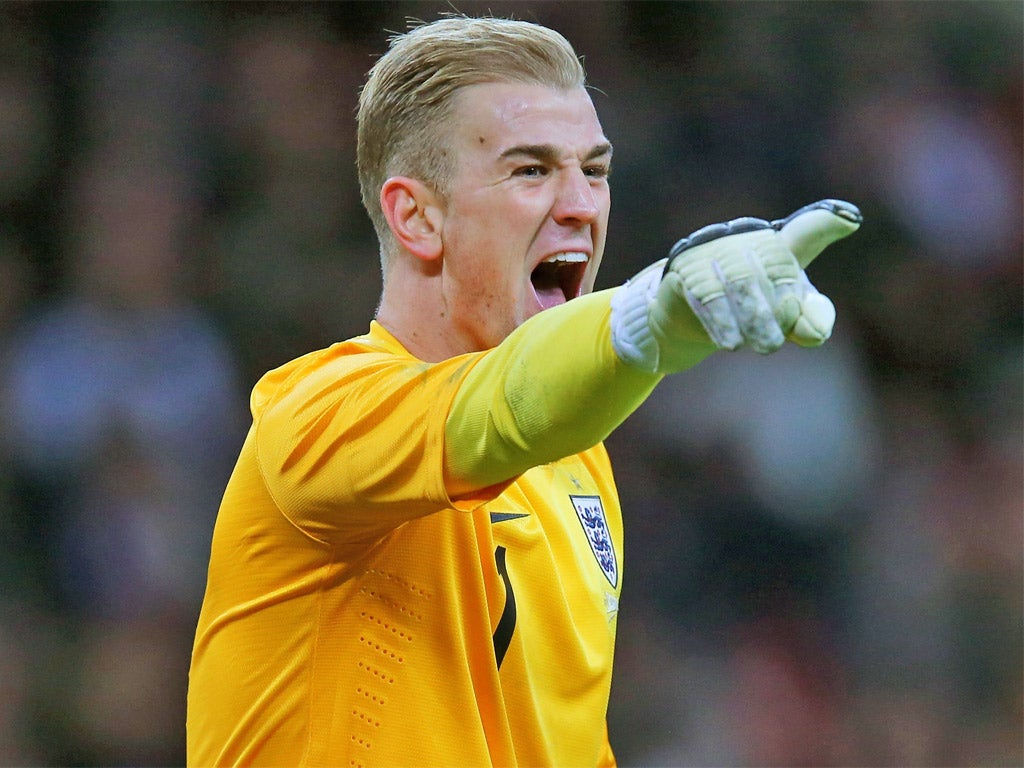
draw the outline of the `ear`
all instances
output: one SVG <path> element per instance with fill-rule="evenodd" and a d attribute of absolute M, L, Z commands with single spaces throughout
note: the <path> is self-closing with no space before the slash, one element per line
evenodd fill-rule
<path fill-rule="evenodd" d="M 409 252 L 423 260 L 434 260 L 440 257 L 443 251 L 441 233 L 444 217 L 444 209 L 439 195 L 422 181 L 408 177 L 399 176 L 389 178 L 382 186 L 380 196 L 381 207 L 394 237 Z"/>

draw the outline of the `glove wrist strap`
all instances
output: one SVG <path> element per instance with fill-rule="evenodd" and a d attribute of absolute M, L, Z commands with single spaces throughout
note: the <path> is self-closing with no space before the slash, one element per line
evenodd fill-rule
<path fill-rule="evenodd" d="M 614 351 L 623 362 L 649 372 L 658 372 L 660 351 L 649 322 L 649 308 L 657 292 L 667 259 L 663 259 L 652 264 L 628 281 L 616 291 L 611 301 L 611 338 Z"/>

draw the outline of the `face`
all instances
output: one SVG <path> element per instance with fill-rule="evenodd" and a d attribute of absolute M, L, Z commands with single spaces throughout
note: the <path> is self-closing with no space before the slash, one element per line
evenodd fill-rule
<path fill-rule="evenodd" d="M 480 350 L 494 347 L 529 317 L 592 290 L 603 253 L 610 206 L 608 178 L 612 153 L 587 91 L 582 88 L 567 91 L 517 83 L 488 83 L 467 87 L 456 96 L 453 139 L 457 170 L 449 186 L 442 229 L 445 313 L 466 350 Z"/>

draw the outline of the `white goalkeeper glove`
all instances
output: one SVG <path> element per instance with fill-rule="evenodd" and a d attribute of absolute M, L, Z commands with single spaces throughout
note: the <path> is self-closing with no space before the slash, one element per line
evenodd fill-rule
<path fill-rule="evenodd" d="M 716 348 L 732 350 L 747 348 L 766 354 L 777 350 L 788 339 L 802 346 L 819 346 L 830 337 L 835 319 L 833 302 L 813 288 L 803 269 L 828 245 L 855 232 L 863 219 L 858 209 L 845 201 L 825 200 L 803 207 L 786 218 L 772 222 L 755 218 L 743 218 L 702 228 L 675 244 L 668 257 L 646 268 L 616 291 L 611 303 L 612 343 L 619 358 L 628 363 L 651 372 L 670 373 L 688 368 L 707 353 L 709 339 Z"/>

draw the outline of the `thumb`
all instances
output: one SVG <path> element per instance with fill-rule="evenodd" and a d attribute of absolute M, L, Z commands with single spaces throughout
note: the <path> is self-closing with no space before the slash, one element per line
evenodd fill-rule
<path fill-rule="evenodd" d="M 829 199 L 816 202 L 803 207 L 784 219 L 773 222 L 772 226 L 778 230 L 788 248 L 796 257 L 802 269 L 806 268 L 828 245 L 853 233 L 858 229 L 862 221 L 862 215 L 857 207 L 845 201 Z"/>

